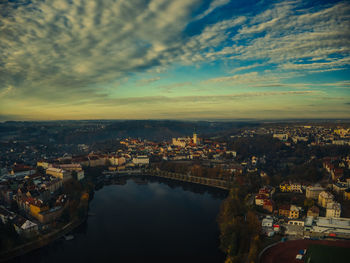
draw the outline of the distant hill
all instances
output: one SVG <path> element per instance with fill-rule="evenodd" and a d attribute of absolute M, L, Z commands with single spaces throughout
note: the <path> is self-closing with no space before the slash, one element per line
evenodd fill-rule
<path fill-rule="evenodd" d="M 31 140 L 36 139 L 42 141 L 54 140 L 57 143 L 75 144 L 76 143 L 90 143 L 97 141 L 120 138 L 125 138 L 129 137 L 153 140 L 168 140 L 173 137 L 190 136 L 195 132 L 202 136 L 214 136 L 228 134 L 239 128 L 246 127 L 259 126 L 257 122 L 227 122 L 189 121 L 159 120 L 129 120 L 123 121 L 101 120 L 99 121 L 94 120 L 90 121 L 60 121 L 38 122 L 10 122 L 0 123 L 0 138 L 4 139 L 11 135 L 14 139 Z"/>

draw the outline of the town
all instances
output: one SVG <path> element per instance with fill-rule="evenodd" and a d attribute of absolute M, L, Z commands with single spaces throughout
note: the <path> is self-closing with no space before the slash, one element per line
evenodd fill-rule
<path fill-rule="evenodd" d="M 348 124 L 292 124 L 286 124 L 265 124 L 257 126 L 238 128 L 233 132 L 213 136 L 194 132 L 189 136 L 175 137 L 158 141 L 131 137 L 112 139 L 99 143 L 81 143 L 57 144 L 52 141 L 40 143 L 31 138 L 26 141 L 16 137 L 3 136 L 1 140 L 0 173 L 0 196 L 1 242 L 3 251 L 10 251 L 20 245 L 35 241 L 40 237 L 58 233 L 69 224 L 77 224 L 87 216 L 87 203 L 93 187 L 89 178 L 89 169 L 100 168 L 106 178 L 128 175 L 141 175 L 158 176 L 230 190 L 238 186 L 246 189 L 244 201 L 247 208 L 254 213 L 259 220 L 258 230 L 266 245 L 273 240 L 287 239 L 350 239 L 350 130 Z M 303 253 L 296 255 L 303 258 Z M 99 124 L 98 129 L 105 128 Z"/>

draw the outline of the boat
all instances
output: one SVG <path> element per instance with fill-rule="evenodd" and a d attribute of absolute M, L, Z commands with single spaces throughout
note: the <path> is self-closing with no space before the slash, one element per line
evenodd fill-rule
<path fill-rule="evenodd" d="M 74 239 L 74 236 L 72 235 L 65 235 L 64 237 L 66 241 L 68 241 Z"/>

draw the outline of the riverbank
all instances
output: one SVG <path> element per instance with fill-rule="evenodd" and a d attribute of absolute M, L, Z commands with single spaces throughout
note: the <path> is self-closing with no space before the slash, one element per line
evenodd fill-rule
<path fill-rule="evenodd" d="M 45 246 L 69 233 L 70 232 L 82 224 L 86 219 L 85 217 L 84 219 L 71 221 L 60 229 L 55 230 L 45 235 L 41 236 L 40 236 L 35 240 L 28 243 L 23 244 L 14 248 L 9 251 L 6 251 L 2 253 L 0 253 L 0 262 L 5 262 L 17 257 L 25 254 Z"/>

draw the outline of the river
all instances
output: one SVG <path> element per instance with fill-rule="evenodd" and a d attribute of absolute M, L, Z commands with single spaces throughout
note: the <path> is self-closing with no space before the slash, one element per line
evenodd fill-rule
<path fill-rule="evenodd" d="M 143 177 L 143 181 L 133 178 L 129 178 L 116 184 L 105 185 L 96 191 L 90 205 L 89 216 L 86 222 L 72 233 L 75 238 L 69 241 L 61 239 L 45 247 L 18 258 L 13 262 L 48 262 L 52 263 L 59 262 L 170 262 L 224 262 L 224 256 L 219 249 L 219 231 L 216 220 L 219 210 L 221 201 L 225 198 L 227 192 L 208 187 L 158 178 Z"/>

